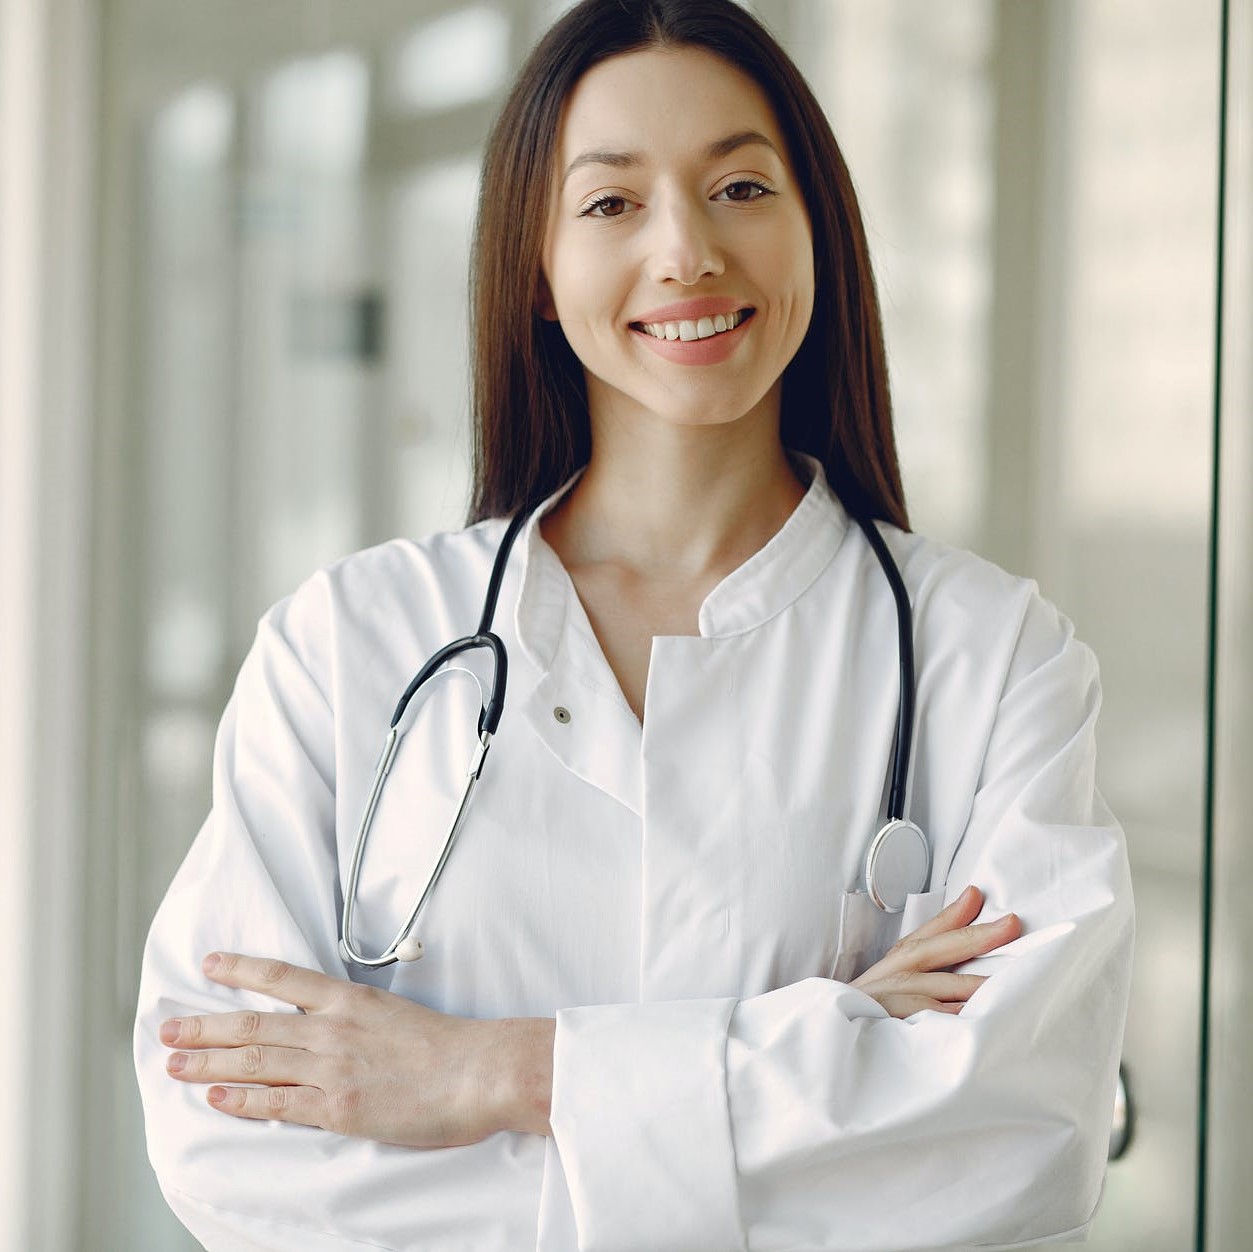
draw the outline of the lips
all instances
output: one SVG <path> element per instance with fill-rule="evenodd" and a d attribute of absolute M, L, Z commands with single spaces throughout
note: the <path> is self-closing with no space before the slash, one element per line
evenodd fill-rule
<path fill-rule="evenodd" d="M 704 316 L 695 321 L 689 320 L 645 323 L 632 329 L 641 330 L 655 339 L 671 341 L 680 340 L 686 342 L 708 338 L 733 330 L 751 316 L 751 309 L 725 315 L 717 314 L 712 317 Z"/>
<path fill-rule="evenodd" d="M 754 307 L 731 297 L 705 297 L 668 303 L 643 312 L 630 322 L 633 327 L 649 323 L 681 322 L 685 320 L 696 321 L 703 317 L 725 316 L 746 310 L 752 311 Z"/>
<path fill-rule="evenodd" d="M 754 320 L 754 309 L 746 308 L 729 314 L 717 313 L 712 316 L 703 316 L 694 321 L 631 323 L 631 332 L 645 348 L 664 359 L 684 366 L 701 366 L 714 365 L 728 360 L 738 351 Z"/>
<path fill-rule="evenodd" d="M 654 309 L 640 319 L 629 324 L 633 331 L 644 334 L 655 340 L 691 342 L 708 339 L 734 330 L 753 316 L 755 310 L 750 306 L 742 306 L 724 298 L 706 298 L 674 303 Z"/>

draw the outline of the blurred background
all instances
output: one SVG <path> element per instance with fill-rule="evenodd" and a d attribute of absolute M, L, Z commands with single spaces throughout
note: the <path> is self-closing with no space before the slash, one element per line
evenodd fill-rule
<path fill-rule="evenodd" d="M 481 147 L 506 83 L 537 36 L 566 5 L 552 0 L 212 0 L 0 0 L 0 1073 L 0 1249 L 182 1249 L 196 1246 L 167 1213 L 146 1161 L 129 1043 L 141 946 L 151 914 L 207 810 L 214 729 L 260 613 L 320 565 L 363 545 L 461 524 L 467 486 L 466 269 Z M 1135 1116 L 1130 1147 L 1111 1167 L 1091 1247 L 1142 1252 L 1253 1248 L 1253 1089 L 1243 1079 L 1253 1012 L 1252 846 L 1245 822 L 1253 792 L 1253 0 L 753 0 L 826 106 L 859 188 L 880 284 L 908 498 L 916 528 L 1036 578 L 1102 659 L 1101 787 L 1127 829 L 1140 913 L 1136 982 L 1124 1056 Z"/>

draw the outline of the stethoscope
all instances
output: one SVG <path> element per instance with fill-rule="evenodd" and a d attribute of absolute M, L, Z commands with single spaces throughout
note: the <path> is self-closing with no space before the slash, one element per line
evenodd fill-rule
<path fill-rule="evenodd" d="M 463 823 L 503 710 L 507 679 L 507 653 L 503 641 L 491 629 L 504 572 L 513 545 L 532 509 L 523 509 L 512 519 L 496 552 L 477 632 L 449 643 L 433 654 L 413 679 L 397 703 L 354 844 L 342 909 L 340 951 L 345 960 L 374 968 L 420 959 L 425 949 L 412 930 L 443 871 Z M 442 668 L 454 658 L 476 650 L 486 650 L 493 660 L 489 696 L 480 702 L 477 740 L 458 805 L 437 860 L 416 903 L 386 949 L 372 958 L 359 951 L 352 937 L 361 868 L 370 829 L 403 735 L 402 721 L 414 695 L 432 680 L 451 671 Z M 886 821 L 870 842 L 864 862 L 865 888 L 871 900 L 883 912 L 901 913 L 908 896 L 922 891 L 930 870 L 930 847 L 921 829 L 904 816 L 914 717 L 915 680 L 911 606 L 898 568 L 873 521 L 856 518 L 879 562 L 891 588 L 897 612 L 900 696 Z"/>

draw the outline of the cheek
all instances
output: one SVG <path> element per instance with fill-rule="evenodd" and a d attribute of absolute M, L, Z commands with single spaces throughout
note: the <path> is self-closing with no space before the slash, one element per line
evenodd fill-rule
<path fill-rule="evenodd" d="M 774 293 L 790 317 L 796 311 L 807 316 L 812 307 L 815 289 L 813 252 L 811 239 L 806 224 L 802 221 L 793 224 L 792 229 L 775 233 L 761 240 L 753 255 L 753 273 L 765 292 Z"/>
<path fill-rule="evenodd" d="M 563 319 L 583 321 L 586 314 L 588 284 L 586 274 L 588 268 L 570 248 L 555 250 L 546 266 L 545 272 L 549 275 L 552 295 Z"/>
<path fill-rule="evenodd" d="M 797 317 L 801 323 L 802 333 L 808 326 L 812 313 L 815 295 L 814 264 L 811 239 L 808 232 L 804 231 L 798 235 L 786 261 L 780 257 L 780 272 L 791 272 L 791 295 L 794 302 Z M 782 269 L 790 263 L 790 270 Z"/>
<path fill-rule="evenodd" d="M 580 276 L 582 267 L 576 251 L 559 234 L 548 239 L 541 255 L 541 269 L 547 291 L 554 306 L 554 312 L 559 312 L 563 318 L 573 313 L 580 302 Z"/>
<path fill-rule="evenodd" d="M 802 270 L 800 276 L 798 303 L 800 309 L 802 325 L 801 331 L 802 335 L 808 328 L 812 317 L 815 301 L 815 284 L 812 258 Z"/>

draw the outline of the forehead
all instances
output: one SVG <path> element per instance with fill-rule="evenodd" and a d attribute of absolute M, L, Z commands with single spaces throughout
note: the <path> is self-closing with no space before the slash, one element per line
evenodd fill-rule
<path fill-rule="evenodd" d="M 563 109 L 558 141 L 559 170 L 563 170 L 576 156 L 588 149 L 607 149 L 640 153 L 646 160 L 703 151 L 713 139 L 738 131 L 757 130 L 771 139 L 782 156 L 785 152 L 783 135 L 764 92 L 751 77 L 726 60 L 701 48 L 648 48 L 619 55 L 597 64 L 578 81 Z"/>

